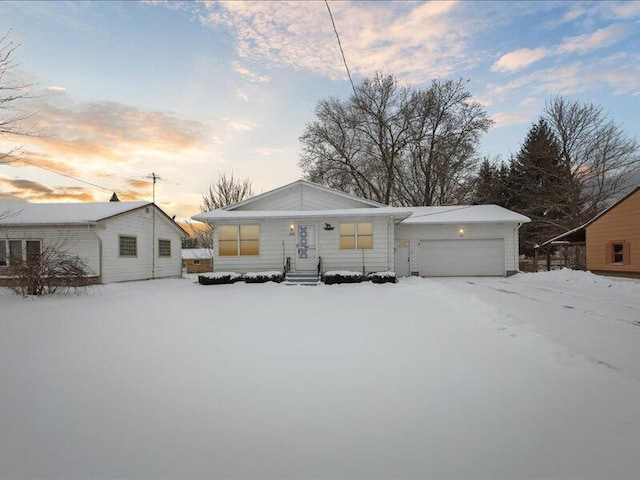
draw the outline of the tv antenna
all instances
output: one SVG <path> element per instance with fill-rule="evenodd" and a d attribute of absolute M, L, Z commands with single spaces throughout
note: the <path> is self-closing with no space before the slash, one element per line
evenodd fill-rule
<path fill-rule="evenodd" d="M 165 180 L 159 176 L 153 172 L 145 177 L 143 178 L 152 179 L 153 183 L 152 193 L 153 197 L 152 202 L 152 269 L 151 274 L 152 278 L 155 278 L 155 240 L 156 236 L 155 219 L 155 185 L 158 180 Z"/>
<path fill-rule="evenodd" d="M 155 186 L 157 181 L 160 180 L 164 180 L 163 178 L 157 175 L 153 172 L 143 178 L 152 179 L 153 183 L 152 192 L 152 201 L 154 205 L 155 203 Z"/>

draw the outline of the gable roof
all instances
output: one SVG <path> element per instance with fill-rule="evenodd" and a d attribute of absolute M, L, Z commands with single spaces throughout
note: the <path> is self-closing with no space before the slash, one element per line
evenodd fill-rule
<path fill-rule="evenodd" d="M 222 207 L 221 210 L 234 210 L 240 207 L 245 206 L 258 201 L 269 197 L 275 194 L 282 193 L 288 190 L 292 190 L 300 186 L 302 186 L 314 189 L 324 193 L 328 193 L 347 199 L 360 202 L 360 203 L 374 207 L 386 207 L 387 205 L 371 200 L 366 199 L 337 190 L 317 184 L 304 180 L 298 180 L 288 184 L 250 198 L 225 207 Z"/>
<path fill-rule="evenodd" d="M 0 216 L 5 212 L 4 218 L 0 218 L 0 226 L 52 225 L 90 225 L 109 218 L 141 208 L 152 205 L 152 202 L 144 201 L 134 201 L 130 202 L 94 202 L 72 203 L 40 203 L 18 202 L 0 202 Z M 157 210 L 173 224 L 181 233 L 186 235 L 186 232 L 161 209 L 156 205 Z"/>
<path fill-rule="evenodd" d="M 601 217 L 608 213 L 613 209 L 625 201 L 636 193 L 640 191 L 640 186 L 637 186 L 626 195 L 608 207 L 586 223 L 580 228 L 585 228 L 593 223 Z"/>
<path fill-rule="evenodd" d="M 637 192 L 640 191 L 640 186 L 637 186 L 626 195 L 605 209 L 586 223 L 559 235 L 542 243 L 539 247 L 545 246 L 554 242 L 562 241 L 566 238 L 574 236 L 580 240 L 578 241 L 584 241 L 586 227 L 590 225 L 609 212 L 614 208 L 629 198 Z M 569 241 L 573 241 L 570 238 Z"/>

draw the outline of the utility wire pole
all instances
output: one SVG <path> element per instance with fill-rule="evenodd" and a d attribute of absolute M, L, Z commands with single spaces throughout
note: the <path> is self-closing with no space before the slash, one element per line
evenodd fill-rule
<path fill-rule="evenodd" d="M 155 207 L 155 188 L 157 180 L 162 180 L 164 179 L 153 172 L 151 174 L 146 176 L 145 178 L 152 179 L 152 241 L 152 278 L 156 279 L 155 278 Z"/>

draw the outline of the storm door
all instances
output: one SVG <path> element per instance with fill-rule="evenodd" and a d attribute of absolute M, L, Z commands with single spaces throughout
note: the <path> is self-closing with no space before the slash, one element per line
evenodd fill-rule
<path fill-rule="evenodd" d="M 316 225 L 308 224 L 299 224 L 297 227 L 297 257 L 295 267 L 297 271 L 317 271 L 317 230 Z"/>

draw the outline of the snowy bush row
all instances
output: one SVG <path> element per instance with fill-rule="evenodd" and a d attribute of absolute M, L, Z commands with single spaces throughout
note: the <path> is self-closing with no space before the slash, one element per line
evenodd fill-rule
<path fill-rule="evenodd" d="M 243 274 L 236 272 L 223 272 L 203 273 L 198 276 L 199 283 L 203 285 L 228 284 L 243 280 L 247 283 L 264 283 L 270 281 L 281 283 L 284 279 L 283 273 L 278 271 L 266 271 L 264 272 L 250 272 Z M 365 281 L 370 281 L 373 283 L 397 283 L 395 272 L 390 271 L 372 273 L 365 275 L 359 272 L 349 271 L 328 271 L 323 276 L 323 281 L 325 284 L 358 283 Z"/>
<path fill-rule="evenodd" d="M 247 283 L 264 283 L 269 281 L 282 282 L 284 278 L 282 272 L 276 271 L 267 271 L 263 272 L 249 272 L 243 275 L 237 272 L 219 272 L 205 273 L 198 276 L 199 283 L 203 285 L 228 284 L 243 280 Z"/>
<path fill-rule="evenodd" d="M 349 271 L 328 271 L 323 276 L 323 280 L 325 284 L 355 283 L 359 283 L 367 280 L 376 283 L 397 283 L 395 272 L 390 271 L 380 272 L 376 272 L 365 275 L 359 272 Z"/>

